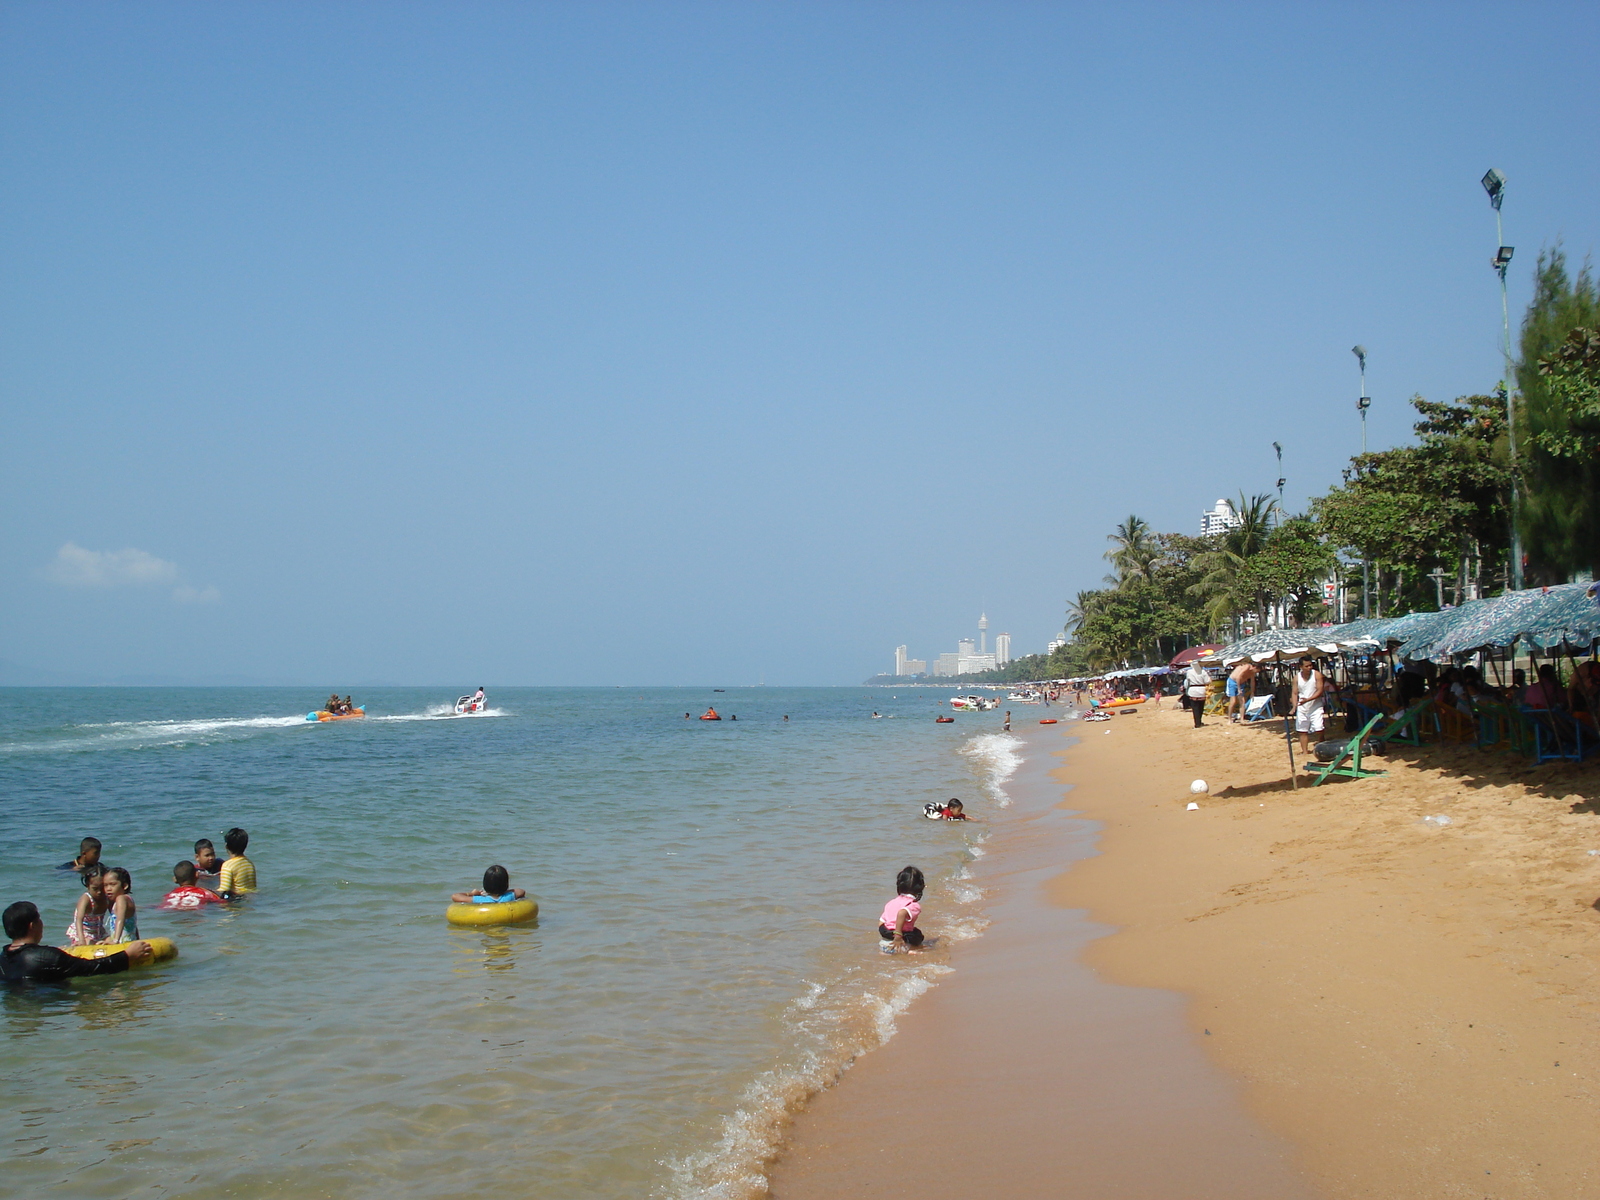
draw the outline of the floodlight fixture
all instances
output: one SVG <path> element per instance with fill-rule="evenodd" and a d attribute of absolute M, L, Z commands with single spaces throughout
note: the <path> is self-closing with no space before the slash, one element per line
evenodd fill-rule
<path fill-rule="evenodd" d="M 1507 181 L 1503 173 L 1496 169 L 1491 168 L 1480 181 L 1490 199 L 1492 206 L 1496 211 L 1500 210 L 1503 198 L 1504 187 Z"/>
<path fill-rule="evenodd" d="M 1364 371 L 1364 368 L 1367 351 L 1365 347 L 1361 345 L 1357 345 L 1352 348 L 1352 353 L 1357 357 L 1361 367 Z"/>
<path fill-rule="evenodd" d="M 1497 270 L 1504 271 L 1512 259 L 1514 252 L 1514 247 L 1508 246 L 1499 246 L 1496 255 L 1492 260 L 1492 264 Z"/>

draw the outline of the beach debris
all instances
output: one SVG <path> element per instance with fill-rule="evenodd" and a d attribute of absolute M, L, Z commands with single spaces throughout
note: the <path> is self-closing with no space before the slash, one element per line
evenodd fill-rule
<path fill-rule="evenodd" d="M 1447 826 L 1453 823 L 1451 819 L 1448 815 L 1433 815 L 1425 816 L 1417 823 L 1437 828 Z"/>
<path fill-rule="evenodd" d="M 1197 802 L 1191 801 L 1186 805 L 1186 811 L 1198 810 L 1199 806 Z"/>
<path fill-rule="evenodd" d="M 1209 790 L 1208 782 L 1203 779 L 1195 779 L 1190 786 L 1190 792 L 1194 794 L 1206 794 Z"/>
<path fill-rule="evenodd" d="M 1586 852 L 1590 856 L 1600 856 L 1600 850 L 1592 849 Z"/>

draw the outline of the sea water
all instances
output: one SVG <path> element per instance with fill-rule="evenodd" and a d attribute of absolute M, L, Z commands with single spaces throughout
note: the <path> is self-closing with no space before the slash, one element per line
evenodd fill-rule
<path fill-rule="evenodd" d="M 174 939 L 177 961 L 63 989 L 3 989 L 0 1195 L 38 1197 L 730 1197 L 759 1196 L 788 1112 L 893 1031 L 894 1015 L 944 973 L 950 944 L 982 931 L 982 896 L 967 879 L 985 828 L 923 820 L 922 804 L 960 796 L 979 819 L 998 813 L 1019 742 L 1001 732 L 998 712 L 934 722 L 943 693 L 929 689 L 603 689 L 497 690 L 487 715 L 457 718 L 439 690 L 369 689 L 365 721 L 307 723 L 316 694 L 274 689 L 0 689 L 0 903 L 29 898 L 44 912 L 48 941 L 60 944 L 81 886 L 62 864 L 87 834 L 105 842 L 103 862 L 132 871 L 141 934 Z M 156 906 L 193 841 L 245 826 L 262 890 L 227 908 L 164 914 Z M 489 863 L 502 863 L 542 906 L 537 923 L 483 930 L 446 925 L 448 893 L 476 886 Z M 875 920 L 908 862 L 927 872 L 924 925 L 941 944 L 922 956 L 879 954 Z M 712 702 L 727 720 L 693 720 Z"/>

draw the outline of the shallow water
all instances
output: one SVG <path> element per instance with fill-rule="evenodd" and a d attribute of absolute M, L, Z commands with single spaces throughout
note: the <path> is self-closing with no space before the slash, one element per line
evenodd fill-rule
<path fill-rule="evenodd" d="M 79 889 L 74 875 L 54 870 L 90 832 L 106 843 L 104 862 L 132 870 L 142 934 L 175 938 L 177 962 L 57 992 L 4 992 L 0 1196 L 457 1196 L 479 1191 L 523 1197 L 751 1196 L 787 1109 L 892 1030 L 894 1013 L 944 972 L 940 951 L 913 959 L 877 954 L 873 925 L 900 865 L 915 861 L 930 876 L 924 924 L 948 944 L 982 929 L 981 894 L 963 877 L 984 830 L 921 820 L 922 803 L 960 795 L 979 818 L 999 805 L 1018 741 L 999 733 L 999 714 L 959 714 L 956 725 L 934 725 L 939 690 L 765 689 L 529 689 L 491 693 L 492 716 L 451 718 L 440 693 L 398 688 L 365 692 L 369 720 L 320 726 L 303 720 L 316 695 L 268 689 L 0 690 L 1 900 L 34 899 L 57 943 Z M 195 839 L 246 826 L 263 891 L 229 910 L 165 915 L 154 908 Z M 502 862 L 543 906 L 538 924 L 484 931 L 451 929 L 442 918 L 449 891 L 474 885 L 488 862 Z M 684 721 L 711 702 L 737 722 Z"/>

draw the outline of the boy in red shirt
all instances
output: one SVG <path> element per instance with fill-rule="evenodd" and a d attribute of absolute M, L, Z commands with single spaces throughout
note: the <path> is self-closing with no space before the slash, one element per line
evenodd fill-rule
<path fill-rule="evenodd" d="M 177 886 L 164 897 L 158 908 L 164 910 L 197 910 L 207 904 L 225 902 L 219 894 L 195 884 L 196 867 L 193 862 L 185 860 L 178 863 L 173 870 L 174 881 Z"/>

